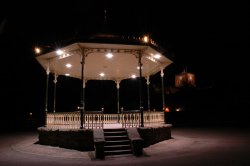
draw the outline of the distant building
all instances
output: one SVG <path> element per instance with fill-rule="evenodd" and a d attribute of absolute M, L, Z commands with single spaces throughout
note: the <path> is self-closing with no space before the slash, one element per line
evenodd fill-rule
<path fill-rule="evenodd" d="M 194 87 L 196 86 L 195 81 L 195 75 L 191 73 L 185 72 L 186 71 L 182 72 L 182 73 L 175 76 L 175 86 L 177 87 L 181 87 L 185 86 Z"/>

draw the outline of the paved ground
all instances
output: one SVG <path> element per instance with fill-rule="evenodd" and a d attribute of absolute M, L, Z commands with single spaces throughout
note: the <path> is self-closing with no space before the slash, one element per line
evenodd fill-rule
<path fill-rule="evenodd" d="M 17 133 L 1 134 L 0 139 L 0 166 L 12 166 L 16 165 L 20 166 L 39 165 L 37 166 L 47 165 L 51 166 L 60 165 L 82 166 L 87 165 L 121 165 L 152 166 L 150 165 L 158 166 L 156 165 L 177 166 L 181 165 L 190 166 L 212 166 L 250 166 L 250 134 L 249 129 L 223 128 L 218 129 L 212 128 L 178 128 L 172 127 L 172 139 L 161 142 L 144 149 L 144 155 L 140 157 L 133 157 L 135 156 L 116 158 L 106 158 L 106 160 L 95 160 L 93 157 L 93 152 L 83 152 L 55 147 L 39 145 L 40 144 L 35 144 L 37 140 L 37 136 L 36 132 L 21 132 Z"/>

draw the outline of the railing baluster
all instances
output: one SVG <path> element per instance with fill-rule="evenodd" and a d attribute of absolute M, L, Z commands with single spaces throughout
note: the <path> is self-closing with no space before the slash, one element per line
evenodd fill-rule
<path fill-rule="evenodd" d="M 80 113 L 78 112 L 58 112 L 54 113 L 47 113 L 47 127 L 60 128 L 79 128 L 80 126 Z M 84 127 L 87 128 L 103 128 L 104 124 L 116 124 L 118 121 L 118 114 L 103 114 L 102 112 L 98 111 L 89 111 L 84 113 L 85 117 L 84 115 L 85 122 Z M 136 110 L 132 111 L 122 111 L 120 115 L 120 121 L 119 121 L 122 125 L 123 128 L 135 127 L 139 127 L 140 125 L 140 114 L 141 113 Z M 151 126 L 160 125 L 164 123 L 164 113 L 162 112 L 145 112 L 144 115 L 144 125 L 147 126 Z"/>

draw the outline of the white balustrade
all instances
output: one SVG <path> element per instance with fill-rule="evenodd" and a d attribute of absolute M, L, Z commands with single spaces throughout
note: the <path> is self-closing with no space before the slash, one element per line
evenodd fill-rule
<path fill-rule="evenodd" d="M 144 112 L 144 126 L 147 127 L 154 126 L 158 126 L 164 124 L 164 113 L 162 112 Z"/>
<path fill-rule="evenodd" d="M 133 111 L 124 111 L 120 114 L 104 114 L 100 111 L 92 111 L 94 112 L 88 111 L 84 112 L 84 128 L 90 128 L 88 129 L 99 128 L 103 128 L 104 124 L 122 124 L 122 127 L 125 128 L 136 127 L 140 127 L 141 119 L 141 115 L 139 111 L 135 110 Z M 80 112 L 58 112 L 54 113 L 47 113 L 47 127 L 56 128 L 64 128 L 75 129 L 80 128 Z M 144 114 L 144 125 L 145 127 L 156 126 L 162 125 L 164 122 L 164 113 L 162 112 L 151 112 L 145 111 Z"/>

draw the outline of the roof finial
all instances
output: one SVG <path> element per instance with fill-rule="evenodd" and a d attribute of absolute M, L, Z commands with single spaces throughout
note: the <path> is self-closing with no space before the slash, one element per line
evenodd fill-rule
<path fill-rule="evenodd" d="M 184 66 L 183 69 L 183 73 L 187 73 L 187 66 Z"/>
<path fill-rule="evenodd" d="M 108 10 L 104 9 L 104 23 L 107 23 L 107 11 Z"/>

